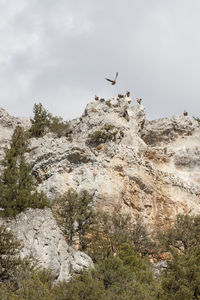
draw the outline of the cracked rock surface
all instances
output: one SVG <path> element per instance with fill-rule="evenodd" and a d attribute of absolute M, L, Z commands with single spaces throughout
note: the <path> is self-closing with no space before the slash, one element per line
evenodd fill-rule
<path fill-rule="evenodd" d="M 41 138 L 31 140 L 32 151 L 27 155 L 27 159 L 33 163 L 33 173 L 37 181 L 38 190 L 43 190 L 52 200 L 57 194 L 62 194 L 70 188 L 74 189 L 78 192 L 85 189 L 93 195 L 96 209 L 102 209 L 112 212 L 117 205 L 119 213 L 129 213 L 134 220 L 138 214 L 151 229 L 165 227 L 172 223 L 178 213 L 200 214 L 200 130 L 198 122 L 187 116 L 175 116 L 149 121 L 145 119 L 145 108 L 138 104 L 131 106 L 131 98 L 125 97 L 123 98 L 113 98 L 103 102 L 99 100 L 90 102 L 80 117 L 69 122 L 72 129 L 72 141 L 65 137 L 58 138 L 50 132 Z M 96 145 L 89 144 L 89 136 L 95 132 L 104 130 L 105 126 L 116 131 L 115 138 Z M 10 117 L 6 115 L 1 118 L 4 125 L 3 132 L 0 137 L 0 142 L 8 142 L 9 138 L 7 131 L 12 131 L 17 121 L 12 121 L 14 125 L 10 128 Z"/>

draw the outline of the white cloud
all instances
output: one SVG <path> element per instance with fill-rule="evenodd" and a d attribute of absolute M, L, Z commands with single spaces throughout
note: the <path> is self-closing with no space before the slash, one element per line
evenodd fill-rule
<path fill-rule="evenodd" d="M 115 1 L 79 0 L 75 1 L 65 0 L 5 0 L 0 0 L 0 105 L 7 109 L 11 113 L 17 115 L 30 115 L 35 101 L 42 101 L 47 108 L 53 113 L 68 118 L 81 114 L 85 105 L 96 93 L 103 97 L 114 96 L 118 92 L 130 90 L 134 97 L 140 96 L 144 98 L 149 118 L 181 113 L 186 109 L 193 115 L 197 115 L 200 110 L 199 100 L 200 94 L 199 79 L 200 61 L 199 54 L 200 46 L 199 29 L 200 23 L 199 14 L 200 4 L 199 0 L 171 0 L 167 1 L 147 0 L 123 0 Z M 104 77 L 112 75 L 119 70 L 119 82 L 115 89 L 105 82 Z"/>

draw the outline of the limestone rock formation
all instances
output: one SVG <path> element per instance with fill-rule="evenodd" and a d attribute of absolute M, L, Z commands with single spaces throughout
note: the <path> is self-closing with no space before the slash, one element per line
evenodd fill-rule
<path fill-rule="evenodd" d="M 0 108 L 0 159 L 2 159 L 3 153 L 3 148 L 8 145 L 9 141 L 11 137 L 15 127 L 18 125 L 27 128 L 29 127 L 31 123 L 29 118 L 19 118 L 10 116 L 3 108 Z"/>
<path fill-rule="evenodd" d="M 30 209 L 17 215 L 16 219 L 8 219 L 6 220 L 0 219 L 0 224 L 3 224 L 14 233 L 17 238 L 22 242 L 23 247 L 21 251 L 21 256 L 24 257 L 31 256 L 35 258 L 39 266 L 50 269 L 55 276 L 57 281 L 69 280 L 73 273 L 79 273 L 83 268 L 87 268 L 93 265 L 92 260 L 85 253 L 75 250 L 71 247 L 68 246 L 54 218 L 50 209 L 47 208 L 43 210 L 39 209 Z"/>
<path fill-rule="evenodd" d="M 197 122 L 188 117 L 180 116 L 174 116 L 170 118 L 162 118 L 157 120 L 149 121 L 145 121 L 145 124 L 141 134 L 141 136 L 145 142 L 149 145 L 153 146 L 157 146 L 161 145 L 166 144 L 166 145 L 173 141 L 174 141 L 179 137 L 191 136 L 194 132 L 196 127 L 197 127 Z"/>
<path fill-rule="evenodd" d="M 93 195 L 96 208 L 114 211 L 117 205 L 118 212 L 131 214 L 134 219 L 137 215 L 141 216 L 151 229 L 169 225 L 175 218 L 178 213 L 186 213 L 195 214 L 200 213 L 200 190 L 199 186 L 200 178 L 200 130 L 198 122 L 187 116 L 174 116 L 151 121 L 145 120 L 145 109 L 141 104 L 130 105 L 131 100 L 128 96 L 123 98 L 114 98 L 103 102 L 99 100 L 89 103 L 81 117 L 69 122 L 73 131 L 72 141 L 65 137 L 58 138 L 50 132 L 45 137 L 31 140 L 33 150 L 26 157 L 34 164 L 33 173 L 37 181 L 38 189 L 44 191 L 52 199 L 57 195 L 66 192 L 70 187 L 79 192 L 86 189 Z M 91 136 L 96 137 L 96 144 L 91 142 Z"/>

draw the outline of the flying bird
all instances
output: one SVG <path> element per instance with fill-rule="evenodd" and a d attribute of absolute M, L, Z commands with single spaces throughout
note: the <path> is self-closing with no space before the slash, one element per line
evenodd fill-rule
<path fill-rule="evenodd" d="M 115 85 L 116 83 L 116 81 L 118 76 L 118 72 L 116 72 L 116 75 L 114 80 L 113 80 L 106 78 L 105 79 L 110 82 L 111 82 L 112 85 Z"/>

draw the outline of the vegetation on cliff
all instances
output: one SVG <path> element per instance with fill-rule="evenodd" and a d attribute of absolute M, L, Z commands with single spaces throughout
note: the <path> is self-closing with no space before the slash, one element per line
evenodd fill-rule
<path fill-rule="evenodd" d="M 114 141 L 118 132 L 118 130 L 116 130 L 115 126 L 107 124 L 106 124 L 99 130 L 92 132 L 94 133 L 88 134 L 88 141 L 87 141 L 89 145 L 93 146 L 97 146 L 103 143 L 105 143 L 109 141 Z"/>
<path fill-rule="evenodd" d="M 32 168 L 31 164 L 26 162 L 25 154 L 29 151 L 29 141 L 27 132 L 21 127 L 17 126 L 15 129 L 10 142 L 10 147 L 5 149 L 5 158 L 1 162 L 3 169 L 2 173 L 0 176 L 0 216 L 8 217 L 12 217 L 23 211 L 29 207 L 36 208 L 42 208 L 48 205 L 48 200 L 44 194 L 37 192 L 33 176 L 31 174 Z"/>
<path fill-rule="evenodd" d="M 78 242 L 79 250 L 85 250 L 87 247 L 88 235 L 91 226 L 94 222 L 95 213 L 92 204 L 93 200 L 87 191 L 83 191 L 80 195 L 71 189 L 66 193 L 55 200 L 55 207 L 54 214 L 61 229 L 66 237 L 68 243 L 72 246 L 76 245 Z"/>
<path fill-rule="evenodd" d="M 174 226 L 163 233 L 156 236 L 153 243 L 146 233 L 145 226 L 140 223 L 134 229 L 126 228 L 129 223 L 129 217 L 116 220 L 112 217 L 104 214 L 103 219 L 107 218 L 108 222 L 104 223 L 96 219 L 96 225 L 91 224 L 92 229 L 87 227 L 91 235 L 87 250 L 94 246 L 99 254 L 95 256 L 95 265 L 93 269 L 85 270 L 79 275 L 74 276 L 70 282 L 62 282 L 54 284 L 55 279 L 48 270 L 33 269 L 23 264 L 16 256 L 19 251 L 19 242 L 11 235 L 12 234 L 1 227 L 1 236 L 0 259 L 0 279 L 1 283 L 0 290 L 0 298 L 3 300 L 9 299 L 26 300 L 38 299 L 39 300 L 49 299 L 64 300 L 81 300 L 86 299 L 90 300 L 113 299 L 125 300 L 140 299 L 150 300 L 157 299 L 179 299 L 177 300 L 199 299 L 200 295 L 200 239 L 199 235 L 200 223 L 200 217 L 182 216 L 178 216 Z M 152 257 L 152 245 L 154 248 L 154 254 L 165 257 L 164 262 L 151 263 Z M 139 237 L 134 238 L 136 232 L 139 232 Z M 5 273 L 5 259 L 8 267 Z M 18 275 L 13 276 L 17 268 Z M 146 237 L 143 241 L 143 232 Z M 146 250 L 144 254 L 144 247 Z M 139 245 L 137 239 L 139 239 Z"/>
<path fill-rule="evenodd" d="M 93 198 L 85 191 L 78 195 L 73 189 L 56 200 L 54 206 L 54 211 L 61 229 L 70 245 L 89 254 L 94 261 L 94 269 L 85 270 L 80 274 L 73 277 L 70 282 L 55 283 L 56 278 L 47 270 L 33 268 L 28 260 L 22 260 L 19 256 L 21 244 L 6 227 L 0 226 L 0 300 L 30 300 L 35 299 L 42 300 L 49 299 L 61 300 L 106 299 L 111 300 L 116 299 L 123 300 L 142 299 L 146 300 L 157 299 L 165 300 L 170 299 L 182 300 L 195 299 L 200 299 L 200 216 L 193 217 L 189 216 L 178 216 L 174 225 L 165 232 L 150 234 L 140 218 L 133 225 L 129 215 L 122 216 L 116 208 L 113 214 L 103 212 L 95 212 L 93 208 Z M 34 116 L 30 132 L 25 132 L 23 128 L 16 126 L 9 148 L 5 149 L 5 157 L 2 163 L 2 173 L 0 177 L 0 215 L 12 217 L 29 207 L 43 207 L 48 204 L 47 198 L 36 191 L 33 177 L 31 176 L 32 166 L 26 162 L 26 154 L 29 150 L 29 136 L 40 137 L 49 131 L 55 132 L 59 136 L 65 135 L 68 127 L 60 118 L 53 117 L 39 104 L 34 107 Z M 106 126 L 88 136 L 90 145 L 95 146 L 115 139 L 117 132 L 115 127 Z"/>
<path fill-rule="evenodd" d="M 9 279 L 10 280 L 17 275 L 17 269 L 18 267 L 21 263 L 21 259 L 18 257 L 20 249 L 20 243 L 15 237 L 9 230 L 7 230 L 5 226 L 1 225 L 0 228 L 0 282 L 3 282 Z"/>
<path fill-rule="evenodd" d="M 44 136 L 47 132 L 51 132 L 55 133 L 58 137 L 64 136 L 68 136 L 71 132 L 68 122 L 63 120 L 61 117 L 54 116 L 47 111 L 42 105 L 41 103 L 37 104 L 34 104 L 33 113 L 34 111 L 34 116 L 31 120 L 32 125 L 29 131 L 30 133 L 30 137 L 40 137 Z"/>

